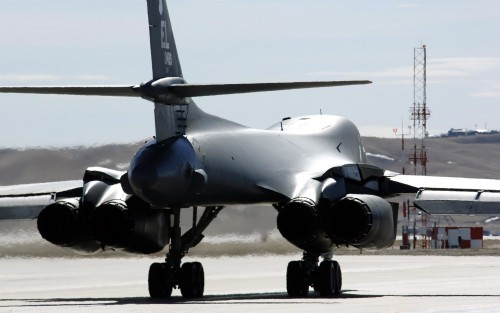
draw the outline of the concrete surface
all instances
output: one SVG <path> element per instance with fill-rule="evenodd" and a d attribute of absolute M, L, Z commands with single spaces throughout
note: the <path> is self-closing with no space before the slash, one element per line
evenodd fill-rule
<path fill-rule="evenodd" d="M 269 256 L 202 258 L 196 259 L 203 263 L 206 275 L 206 295 L 203 299 L 187 301 L 181 298 L 178 290 L 174 291 L 172 299 L 165 301 L 153 301 L 148 296 L 146 279 L 150 263 L 159 261 L 151 258 L 83 259 L 56 258 L 24 259 L 20 258 L 0 259 L 0 312 L 197 312 L 306 312 L 322 312 L 327 310 L 331 312 L 500 312 L 500 258 L 492 256 L 468 256 L 464 257 L 434 256 L 340 256 L 336 258 L 342 266 L 344 277 L 343 294 L 337 298 L 327 299 L 319 297 L 311 291 L 309 299 L 289 299 L 285 291 L 285 272 L 288 261 L 300 258 L 300 254 L 284 256 Z"/>

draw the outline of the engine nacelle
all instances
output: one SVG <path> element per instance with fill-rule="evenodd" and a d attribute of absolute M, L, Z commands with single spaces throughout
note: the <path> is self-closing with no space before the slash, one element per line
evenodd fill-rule
<path fill-rule="evenodd" d="M 351 194 L 343 198 L 331 206 L 326 212 L 325 222 L 324 227 L 329 237 L 337 244 L 346 244 L 354 246 L 358 248 L 374 248 L 379 249 L 391 246 L 394 242 L 396 234 L 396 227 L 395 223 L 397 212 L 394 211 L 390 203 L 379 197 L 371 195 L 361 194 Z"/>
<path fill-rule="evenodd" d="M 333 245 L 332 241 L 328 238 L 322 228 L 320 215 L 315 203 L 311 200 L 306 198 L 295 198 L 286 204 L 281 208 L 277 217 L 277 225 L 279 230 L 283 237 L 296 246 L 302 249 L 310 252 L 323 253 L 330 251 Z"/>
<path fill-rule="evenodd" d="M 99 168 L 90 168 L 85 172 L 82 198 L 75 198 L 58 200 L 41 211 L 38 220 L 38 228 L 42 237 L 55 245 L 86 253 L 98 252 L 107 247 L 121 249 L 129 252 L 146 254 L 160 251 L 169 243 L 169 236 L 170 214 L 164 210 L 152 210 L 150 205 L 139 198 L 125 193 L 122 188 L 120 182 L 123 173 L 109 169 Z"/>
<path fill-rule="evenodd" d="M 169 243 L 169 235 L 170 215 L 164 210 L 160 210 L 150 209 L 148 204 L 144 203 L 138 197 L 134 196 L 125 201 L 117 200 L 111 200 L 103 204 L 96 209 L 93 219 L 93 228 L 96 239 L 105 246 L 122 249 L 128 252 L 149 254 L 160 251 Z"/>
<path fill-rule="evenodd" d="M 39 232 L 44 239 L 56 245 L 78 251 L 79 252 L 91 254 L 97 252 L 100 248 L 100 244 L 87 234 L 81 218 L 78 211 L 79 205 L 79 199 L 67 199 L 60 200 L 48 206 L 41 211 L 37 220 L 37 225 Z"/>

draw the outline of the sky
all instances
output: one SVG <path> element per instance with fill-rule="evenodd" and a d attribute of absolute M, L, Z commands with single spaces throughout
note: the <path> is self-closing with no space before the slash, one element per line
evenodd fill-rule
<path fill-rule="evenodd" d="M 355 122 L 364 136 L 394 137 L 393 128 L 408 130 L 409 109 L 413 102 L 413 55 L 415 46 L 427 45 L 427 103 L 431 113 L 427 128 L 431 135 L 445 132 L 452 128 L 477 128 L 500 129 L 500 1 L 473 1 L 451 0 L 352 1 L 322 0 L 169 0 L 168 5 L 184 75 L 189 83 L 221 83 L 366 79 L 374 81 L 371 85 L 196 98 L 196 103 L 205 111 L 254 128 L 266 128 L 285 117 L 324 113 L 343 116 Z M 65 0 L 2 0 L 0 12 L 0 86 L 95 85 L 134 85 L 151 78 L 146 2 L 138 0 L 75 1 Z M 0 94 L 0 147 L 67 146 L 133 142 L 154 136 L 153 104 L 142 99 Z"/>

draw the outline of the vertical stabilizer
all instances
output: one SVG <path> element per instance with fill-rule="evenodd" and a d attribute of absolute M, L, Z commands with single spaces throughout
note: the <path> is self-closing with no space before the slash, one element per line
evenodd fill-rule
<path fill-rule="evenodd" d="M 176 47 L 170 19 L 167 7 L 166 0 L 147 0 L 150 40 L 153 76 L 153 81 L 169 77 L 183 77 Z M 162 141 L 171 137 L 185 134 L 187 112 L 188 108 L 187 104 L 178 102 L 176 98 L 173 98 L 169 101 L 155 102 L 155 118 L 156 140 Z"/>
<path fill-rule="evenodd" d="M 150 43 L 152 62 L 153 78 L 155 80 L 166 77 L 182 77 L 182 72 L 175 43 L 169 15 L 166 3 L 166 0 L 147 0 L 150 38 Z"/>

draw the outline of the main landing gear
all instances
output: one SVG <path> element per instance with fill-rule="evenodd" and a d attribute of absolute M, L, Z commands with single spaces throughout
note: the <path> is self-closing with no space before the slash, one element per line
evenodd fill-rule
<path fill-rule="evenodd" d="M 286 284 L 288 295 L 296 298 L 307 297 L 309 291 L 309 287 L 313 287 L 322 297 L 332 297 L 337 296 L 340 294 L 342 286 L 342 275 L 339 263 L 338 262 L 331 260 L 331 254 L 323 255 L 324 260 L 318 265 L 319 261 L 319 254 L 313 254 L 304 252 L 303 260 L 299 261 L 292 261 L 288 264 Z"/>
<path fill-rule="evenodd" d="M 197 245 L 203 238 L 202 233 L 211 222 L 217 215 L 223 207 L 207 207 L 198 222 L 197 220 L 197 208 L 193 208 L 193 227 L 183 235 L 181 235 L 180 218 L 180 208 L 173 208 L 172 213 L 174 220 L 170 233 L 171 240 L 165 263 L 154 263 L 150 266 L 148 280 L 149 293 L 152 298 L 166 298 L 170 297 L 174 288 L 179 288 L 184 298 L 198 298 L 203 296 L 205 283 L 203 265 L 198 262 L 193 262 L 181 264 L 182 259 L 189 249 Z"/>

